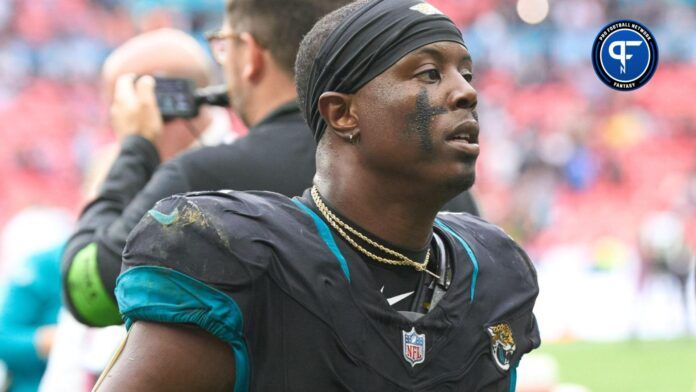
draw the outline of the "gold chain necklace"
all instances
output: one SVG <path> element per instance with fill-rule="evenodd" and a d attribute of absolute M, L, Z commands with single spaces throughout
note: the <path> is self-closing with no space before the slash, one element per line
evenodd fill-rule
<path fill-rule="evenodd" d="M 424 262 L 419 263 L 400 253 L 384 246 L 367 237 L 338 218 L 323 202 L 319 194 L 317 187 L 313 186 L 311 190 L 311 195 L 314 202 L 321 213 L 329 223 L 345 240 L 362 253 L 372 259 L 379 262 L 392 265 L 406 266 L 410 266 L 419 271 L 425 272 L 439 279 L 440 277 L 427 269 L 430 258 L 430 248 L 427 250 Z M 356 236 L 365 242 L 387 254 L 395 257 L 398 259 L 389 259 L 376 255 L 363 247 L 347 234 L 344 229 Z"/>

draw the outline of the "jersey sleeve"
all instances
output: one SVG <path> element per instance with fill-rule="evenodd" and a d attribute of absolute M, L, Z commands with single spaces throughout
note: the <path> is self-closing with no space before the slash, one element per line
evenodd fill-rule
<path fill-rule="evenodd" d="M 479 218 L 466 214 L 449 214 L 439 214 L 443 222 L 462 238 L 466 237 L 471 251 L 470 257 L 475 256 L 477 263 L 478 279 L 475 285 L 476 291 L 476 299 L 481 309 L 482 333 L 489 341 L 490 359 L 497 370 L 505 376 L 504 387 L 513 390 L 516 378 L 516 369 L 524 355 L 541 345 L 538 326 L 533 310 L 539 290 L 535 268 L 526 252 L 508 235 L 501 229 Z"/>
<path fill-rule="evenodd" d="M 254 281 L 264 275 L 270 255 L 263 243 L 263 236 L 252 216 L 246 216 L 234 198 L 221 193 L 203 195 L 173 196 L 161 201 L 143 217 L 128 238 L 123 256 L 123 270 L 117 281 L 116 296 L 120 311 L 128 328 L 137 320 L 167 323 L 187 323 L 196 325 L 228 343 L 235 349 L 239 366 L 244 356 L 243 325 L 246 311 L 252 307 Z"/>
<path fill-rule="evenodd" d="M 503 290 L 499 301 L 511 305 L 505 315 L 498 320 L 486 325 L 486 331 L 490 334 L 496 327 L 507 326 L 511 335 L 513 345 L 509 360 L 510 367 L 508 373 L 511 390 L 514 390 L 516 379 L 516 370 L 524 355 L 539 347 L 541 342 L 538 325 L 533 310 L 539 290 L 536 270 L 530 258 L 520 245 L 501 229 L 491 225 L 494 231 L 498 233 L 498 239 L 497 246 L 501 252 L 502 259 L 507 261 L 499 266 L 499 275 L 504 275 L 502 268 L 509 271 L 507 287 L 513 290 L 509 292 Z M 496 353 L 500 356 L 506 356 L 504 347 L 500 346 Z M 496 342 L 493 335 L 491 335 L 491 347 L 495 346 Z"/>

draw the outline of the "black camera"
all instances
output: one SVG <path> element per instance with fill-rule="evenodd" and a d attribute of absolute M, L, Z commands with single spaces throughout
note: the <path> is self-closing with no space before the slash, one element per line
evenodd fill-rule
<path fill-rule="evenodd" d="M 224 85 L 217 85 L 196 89 L 194 81 L 190 79 L 183 78 L 155 77 L 155 93 L 158 106 L 162 116 L 165 121 L 177 118 L 192 118 L 198 115 L 200 105 L 204 104 L 216 106 L 229 107 L 229 99 L 227 93 L 227 87 Z"/>

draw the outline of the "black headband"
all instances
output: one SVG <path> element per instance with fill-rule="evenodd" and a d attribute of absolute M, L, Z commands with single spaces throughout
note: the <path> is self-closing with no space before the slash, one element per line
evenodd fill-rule
<path fill-rule="evenodd" d="M 422 46 L 441 41 L 451 41 L 465 46 L 460 31 L 450 19 L 428 3 L 418 0 L 381 0 L 368 3 L 344 21 L 331 33 L 322 46 L 313 64 L 307 86 L 307 95 L 304 110 L 305 116 L 317 142 L 325 132 L 326 124 L 319 113 L 318 102 L 321 94 L 328 91 L 352 94 L 386 70 L 410 52 Z"/>

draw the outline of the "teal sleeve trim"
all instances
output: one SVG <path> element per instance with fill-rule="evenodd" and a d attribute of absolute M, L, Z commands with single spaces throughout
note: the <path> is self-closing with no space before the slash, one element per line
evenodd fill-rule
<path fill-rule="evenodd" d="M 519 365 L 519 361 L 511 368 L 510 373 L 510 381 L 509 388 L 508 392 L 515 392 L 516 388 L 517 375 L 516 372 L 517 366 Z"/>
<path fill-rule="evenodd" d="M 343 256 L 334 239 L 329 228 L 323 220 L 310 209 L 296 199 L 292 199 L 293 203 L 297 205 L 299 209 L 312 218 L 322 239 L 326 244 L 334 255 L 338 260 L 341 268 L 348 281 L 350 282 L 350 272 L 345 257 Z"/>
<path fill-rule="evenodd" d="M 118 277 L 115 292 L 121 313 L 128 329 L 138 320 L 166 323 L 187 323 L 197 325 L 230 345 L 233 349 L 236 363 L 235 392 L 245 392 L 249 390 L 250 365 L 246 343 L 243 334 L 243 314 L 235 301 L 224 293 L 199 281 L 172 269 L 153 266 L 140 266 L 129 269 Z"/>
<path fill-rule="evenodd" d="M 473 302 L 475 294 L 475 291 L 479 268 L 478 262 L 476 257 L 468 243 L 449 227 L 440 220 L 436 218 L 435 222 L 438 226 L 456 238 L 465 249 L 473 266 L 473 270 L 471 279 L 470 298 L 470 302 Z"/>

